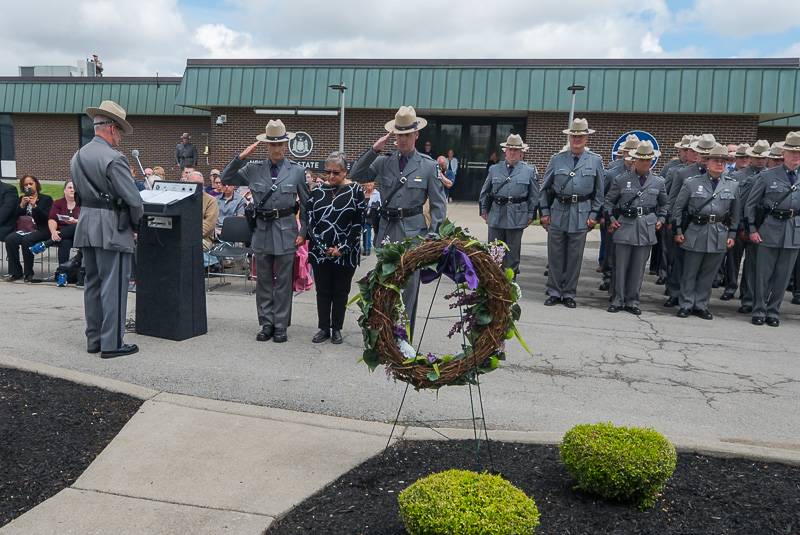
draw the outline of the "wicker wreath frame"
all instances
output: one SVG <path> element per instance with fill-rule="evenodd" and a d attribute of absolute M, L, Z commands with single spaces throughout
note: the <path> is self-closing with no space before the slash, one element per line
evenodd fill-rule
<path fill-rule="evenodd" d="M 513 323 L 511 312 L 511 283 L 489 253 L 481 248 L 474 240 L 469 241 L 456 238 L 429 239 L 402 254 L 395 272 L 381 284 L 375 284 L 371 294 L 372 306 L 366 318 L 366 325 L 378 333 L 374 348 L 378 355 L 379 363 L 389 368 L 396 378 L 409 383 L 417 389 L 436 388 L 456 383 L 471 371 L 479 369 L 488 358 L 496 354 L 506 338 L 506 334 Z M 408 278 L 417 270 L 437 263 L 447 246 L 458 248 L 470 258 L 482 289 L 487 294 L 486 304 L 492 320 L 486 325 L 476 325 L 473 329 L 472 352 L 461 358 L 438 364 L 439 373 L 437 380 L 431 380 L 428 375 L 432 368 L 415 363 L 409 364 L 396 343 L 394 329 L 397 322 L 397 300 L 401 298 L 395 288 L 404 288 Z"/>

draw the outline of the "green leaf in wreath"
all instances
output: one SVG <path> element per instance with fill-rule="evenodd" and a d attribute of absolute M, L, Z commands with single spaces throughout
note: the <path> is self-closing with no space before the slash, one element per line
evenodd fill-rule
<path fill-rule="evenodd" d="M 439 378 L 439 374 L 434 371 L 431 371 L 426 374 L 426 376 L 428 380 L 433 382 L 438 380 Z"/>
<path fill-rule="evenodd" d="M 528 354 L 532 355 L 532 352 L 523 338 L 519 332 L 516 326 L 517 325 L 512 325 L 512 327 L 514 335 L 517 339 L 517 340 L 523 348 Z"/>
<path fill-rule="evenodd" d="M 361 360 L 367 364 L 371 372 L 379 365 L 379 356 L 376 350 L 370 349 L 366 349 L 363 353 Z"/>
<path fill-rule="evenodd" d="M 448 237 L 455 233 L 456 227 L 452 222 L 445 218 L 445 221 L 440 225 L 439 230 L 439 235 L 442 237 Z"/>
<path fill-rule="evenodd" d="M 481 310 L 476 313 L 476 323 L 479 325 L 486 325 L 490 324 L 492 320 L 492 316 L 487 310 Z"/>
<path fill-rule="evenodd" d="M 439 363 L 433 363 L 432 367 L 435 372 L 437 376 L 437 379 L 440 375 L 440 370 L 438 364 Z"/>
<path fill-rule="evenodd" d="M 348 307 L 354 303 L 363 301 L 361 293 L 357 293 L 347 302 L 346 306 Z"/>
<path fill-rule="evenodd" d="M 397 267 L 395 263 L 388 262 L 384 262 L 381 267 L 381 277 L 384 279 L 390 276 L 396 271 Z"/>
<path fill-rule="evenodd" d="M 514 279 L 514 272 L 512 268 L 507 268 L 504 273 L 507 280 L 507 281 L 512 282 Z"/>
<path fill-rule="evenodd" d="M 521 308 L 518 303 L 514 303 L 510 308 L 511 315 L 514 321 L 518 321 L 520 319 L 521 315 Z"/>

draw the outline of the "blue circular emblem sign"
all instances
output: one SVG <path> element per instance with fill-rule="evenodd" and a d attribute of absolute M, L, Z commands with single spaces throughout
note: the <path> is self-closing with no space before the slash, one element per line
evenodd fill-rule
<path fill-rule="evenodd" d="M 611 157 L 612 161 L 617 159 L 616 152 L 625 141 L 626 138 L 630 135 L 636 135 L 640 141 L 650 141 L 656 151 L 660 150 L 658 141 L 653 135 L 646 131 L 634 130 L 626 132 L 617 138 L 617 139 L 613 145 Z M 653 168 L 657 165 L 658 158 L 654 158 L 651 164 L 651 168 Z"/>
<path fill-rule="evenodd" d="M 293 139 L 288 142 L 289 150 L 292 155 L 297 158 L 304 158 L 310 155 L 313 150 L 313 139 L 307 132 L 297 131 Z"/>

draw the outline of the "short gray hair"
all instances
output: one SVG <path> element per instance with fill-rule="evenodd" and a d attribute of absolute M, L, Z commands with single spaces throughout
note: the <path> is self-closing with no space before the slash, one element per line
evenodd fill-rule
<path fill-rule="evenodd" d="M 118 124 L 111 118 L 106 116 L 100 115 L 95 115 L 92 120 L 93 120 L 93 127 L 96 132 L 99 129 L 105 128 L 113 126 L 107 122 L 111 120 L 114 124 Z"/>
<path fill-rule="evenodd" d="M 331 163 L 337 165 L 341 169 L 347 171 L 347 161 L 344 153 L 338 151 L 334 151 L 326 158 L 325 164 Z"/>
<path fill-rule="evenodd" d="M 201 171 L 193 171 L 189 174 L 188 178 L 189 180 L 199 182 L 204 182 L 204 177 Z"/>

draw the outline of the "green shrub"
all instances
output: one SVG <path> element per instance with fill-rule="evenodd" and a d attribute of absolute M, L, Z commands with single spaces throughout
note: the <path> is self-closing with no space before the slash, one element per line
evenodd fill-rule
<path fill-rule="evenodd" d="M 666 482 L 672 475 L 676 466 L 677 456 L 674 446 L 662 435 L 653 429 L 617 427 L 610 423 L 576 425 L 565 434 L 560 450 L 562 459 L 569 472 L 576 481 L 578 488 L 614 501 L 632 502 L 644 509 L 651 507 L 662 491 Z"/>
<path fill-rule="evenodd" d="M 532 534 L 539 523 L 539 513 L 534 501 L 521 490 L 499 476 L 460 470 L 449 470 L 428 476 L 417 481 L 400 493 L 398 497 L 401 516 L 408 533 L 413 535 L 424 534 L 434 535 L 445 534 L 469 535 L 474 534 Z"/>

